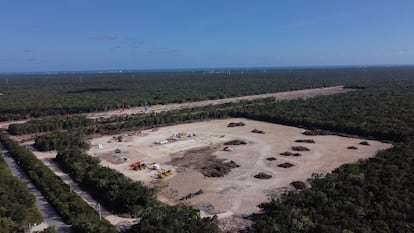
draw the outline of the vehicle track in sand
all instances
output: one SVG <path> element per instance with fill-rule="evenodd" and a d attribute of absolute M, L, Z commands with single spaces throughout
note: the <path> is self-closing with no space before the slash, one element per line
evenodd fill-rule
<path fill-rule="evenodd" d="M 83 115 L 91 119 L 104 118 L 108 118 L 112 116 L 117 116 L 134 114 L 145 113 L 150 113 L 168 111 L 180 109 L 199 107 L 205 106 L 239 102 L 243 100 L 250 100 L 273 97 L 277 100 L 284 100 L 303 99 L 312 98 L 318 96 L 322 96 L 343 93 L 354 91 L 354 89 L 348 89 L 343 86 L 333 86 L 331 87 L 317 88 L 273 93 L 254 95 L 245 96 L 221 99 L 212 100 L 208 100 L 193 102 L 179 103 L 175 103 L 163 105 L 158 105 L 148 106 L 146 111 L 145 107 L 133 107 L 126 109 L 122 112 L 119 110 L 113 110 L 98 112 L 75 114 L 72 115 Z M 33 119 L 26 119 L 24 120 L 10 121 L 0 122 L 0 128 L 7 129 L 9 125 L 14 124 L 24 123 Z M 40 117 L 35 119 L 41 119 Z"/>

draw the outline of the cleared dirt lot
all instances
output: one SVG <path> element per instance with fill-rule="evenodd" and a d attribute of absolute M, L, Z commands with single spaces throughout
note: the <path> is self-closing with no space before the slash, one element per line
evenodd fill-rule
<path fill-rule="evenodd" d="M 336 136 L 303 136 L 304 129 L 243 119 L 227 119 L 172 126 L 148 131 L 123 134 L 122 142 L 118 142 L 117 135 L 96 138 L 91 140 L 91 148 L 88 153 L 102 158 L 102 164 L 117 170 L 135 180 L 140 180 L 151 186 L 160 187 L 159 199 L 170 204 L 179 203 L 185 203 L 202 210 L 203 214 L 218 214 L 220 218 L 246 215 L 259 211 L 257 205 L 268 200 L 273 195 L 277 195 L 291 187 L 290 183 L 294 181 L 306 181 L 314 173 L 326 173 L 345 163 L 350 163 L 372 156 L 379 150 L 387 149 L 393 145 L 371 140 L 366 140 L 370 146 L 359 144 L 362 139 Z M 207 177 L 200 172 L 211 164 L 216 165 L 216 160 L 225 163 L 232 161 L 240 167 L 232 167 L 229 172 L 221 177 Z M 161 168 L 172 171 L 172 175 L 163 179 L 157 179 L 157 171 L 148 169 L 140 171 L 136 171 L 130 168 L 130 164 L 137 161 L 144 161 L 148 164 L 155 163 L 159 164 Z M 310 151 L 300 151 L 301 156 L 285 156 L 279 154 L 287 151 L 298 153 L 292 150 L 292 146 L 305 146 Z M 232 151 L 224 151 L 224 143 L 237 139 L 246 143 L 245 145 L 230 145 Z M 261 172 L 271 176 L 271 179 L 258 179 L 253 177 Z M 246 126 L 232 127 L 226 127 L 231 122 L 244 122 Z M 287 162 L 295 165 L 289 168 L 278 167 L 278 165 Z M 314 139 L 315 143 L 301 143 L 294 140 Z M 265 134 L 251 133 L 253 129 L 263 130 Z M 351 146 L 357 147 L 357 149 L 347 149 Z M 167 143 L 164 139 L 173 138 Z M 276 159 L 267 160 L 270 156 Z M 114 152 L 117 148 L 119 153 Z"/>

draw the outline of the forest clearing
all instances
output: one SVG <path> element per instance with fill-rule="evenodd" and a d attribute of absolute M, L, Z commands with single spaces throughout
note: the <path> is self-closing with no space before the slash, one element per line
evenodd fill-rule
<path fill-rule="evenodd" d="M 98 137 L 91 140 L 91 148 L 87 154 L 101 158 L 101 164 L 116 170 L 120 172 L 134 180 L 142 181 L 147 185 L 161 189 L 158 195 L 159 200 L 171 204 L 184 203 L 202 211 L 203 215 L 217 215 L 221 218 L 246 216 L 259 211 L 258 204 L 269 201 L 272 196 L 277 196 L 286 191 L 294 189 L 290 184 L 296 181 L 304 182 L 314 174 L 325 174 L 345 163 L 350 163 L 373 156 L 377 151 L 391 148 L 391 144 L 357 138 L 343 137 L 331 135 L 315 136 L 307 136 L 303 134 L 304 129 L 240 118 L 236 119 L 216 120 L 171 126 L 137 132 L 133 132 L 117 135 Z M 205 171 L 210 165 L 219 172 L 223 169 L 222 165 L 230 162 L 235 165 L 226 172 L 210 176 Z M 150 164 L 159 164 L 160 169 L 171 170 L 172 175 L 162 179 L 157 176 L 158 170 L 153 170 Z M 294 151 L 295 146 L 307 147 L 310 151 L 301 151 L 299 156 L 290 156 L 285 152 Z M 149 169 L 137 170 L 132 169 L 130 165 L 135 162 L 146 163 Z M 261 172 L 272 176 L 268 179 L 260 179 L 253 177 Z M 227 127 L 233 122 L 243 122 L 245 126 L 233 127 Z M 290 163 L 294 165 L 289 168 L 277 167 L 284 163 Z M 225 150 L 225 142 L 230 142 L 232 150 Z M 253 133 L 253 129 L 261 129 L 263 133 Z M 359 144 L 363 141 L 367 142 L 369 146 Z M 351 146 L 358 148 L 351 150 L 347 148 Z M 245 142 L 237 145 L 234 141 Z"/>
<path fill-rule="evenodd" d="M 330 95 L 334 94 L 345 93 L 353 90 L 354 89 L 344 88 L 344 86 L 332 86 L 330 87 L 316 88 L 281 92 L 262 94 L 220 99 L 199 101 L 193 102 L 177 103 L 173 103 L 162 105 L 147 106 L 137 107 L 132 107 L 127 109 L 115 110 L 100 112 L 89 113 L 85 115 L 91 119 L 102 118 L 100 117 L 107 118 L 112 116 L 129 115 L 127 114 L 147 113 L 158 112 L 175 110 L 185 108 L 190 108 L 221 104 L 239 102 L 243 100 L 250 100 L 273 97 L 277 100 L 281 100 L 304 99 L 310 98 L 318 96 Z"/>

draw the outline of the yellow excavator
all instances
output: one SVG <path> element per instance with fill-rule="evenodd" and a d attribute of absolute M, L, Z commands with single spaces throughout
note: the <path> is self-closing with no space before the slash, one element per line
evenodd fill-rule
<path fill-rule="evenodd" d="M 167 170 L 161 169 L 162 170 L 158 171 L 157 175 L 159 179 L 162 179 L 167 177 L 171 175 L 172 175 L 172 171 L 171 170 Z"/>

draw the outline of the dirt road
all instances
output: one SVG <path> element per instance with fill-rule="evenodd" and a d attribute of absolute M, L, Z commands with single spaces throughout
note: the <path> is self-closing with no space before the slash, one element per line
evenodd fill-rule
<path fill-rule="evenodd" d="M 221 104 L 234 102 L 238 102 L 242 100 L 251 100 L 263 98 L 273 97 L 279 100 L 287 100 L 303 98 L 304 99 L 318 96 L 349 92 L 353 89 L 346 89 L 342 86 L 335 86 L 331 87 L 321 88 L 308 89 L 292 91 L 272 93 L 229 98 L 213 100 L 209 100 L 193 102 L 172 104 L 162 105 L 156 105 L 150 106 L 145 109 L 145 107 L 134 107 L 126 109 L 122 112 L 119 110 L 114 110 L 103 112 L 99 112 L 89 113 L 85 115 L 89 118 L 94 119 L 102 117 L 105 118 L 127 114 L 147 113 L 167 111 L 179 109 L 184 108 L 191 108 L 204 106 Z"/>
<path fill-rule="evenodd" d="M 12 172 L 13 175 L 19 178 L 24 182 L 25 182 L 28 187 L 30 192 L 34 195 L 35 199 L 35 204 L 44 219 L 44 222 L 38 225 L 31 228 L 29 232 L 36 231 L 40 231 L 49 226 L 55 227 L 58 232 L 70 232 L 70 226 L 65 224 L 61 218 L 54 209 L 47 201 L 26 175 L 20 168 L 16 163 L 8 154 L 8 152 L 0 142 L 0 151 L 3 155 L 6 162 Z"/>
<path fill-rule="evenodd" d="M 133 224 L 137 223 L 137 219 L 131 218 L 123 218 L 115 215 L 111 213 L 103 207 L 98 205 L 98 203 L 86 192 L 81 189 L 78 184 L 73 181 L 71 177 L 62 171 L 58 165 L 51 161 L 56 157 L 56 151 L 44 152 L 40 152 L 35 150 L 30 146 L 28 146 L 30 150 L 32 150 L 36 157 L 39 159 L 47 166 L 58 176 L 62 179 L 63 182 L 70 186 L 73 191 L 78 195 L 97 212 L 100 210 L 103 217 L 109 221 L 112 224 L 116 226 L 118 230 L 124 230 L 129 228 Z M 29 144 L 34 142 L 28 142 Z"/>

